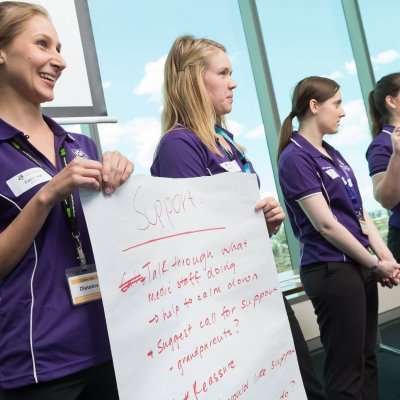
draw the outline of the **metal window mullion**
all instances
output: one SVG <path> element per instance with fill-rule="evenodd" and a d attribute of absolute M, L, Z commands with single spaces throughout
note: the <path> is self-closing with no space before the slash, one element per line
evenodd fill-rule
<path fill-rule="evenodd" d="M 255 0 L 238 0 L 242 21 L 254 78 L 266 138 L 274 177 L 279 200 L 283 208 L 285 208 L 285 204 L 282 192 L 279 183 L 278 170 L 275 162 L 278 145 L 278 135 L 281 125 L 270 71 L 259 19 Z M 300 261 L 300 253 L 299 244 L 290 227 L 290 223 L 285 222 L 285 231 L 286 235 L 293 268 L 298 268 Z"/>
<path fill-rule="evenodd" d="M 362 94 L 369 122 L 371 124 L 369 113 L 369 108 L 368 95 L 375 85 L 375 78 L 372 66 L 369 50 L 367 44 L 364 28 L 362 22 L 359 6 L 357 0 L 341 0 L 350 41 L 353 53 Z"/>
<path fill-rule="evenodd" d="M 97 148 L 98 155 L 101 159 L 102 155 L 102 151 L 101 144 L 99 136 L 98 128 L 97 124 L 82 124 L 80 125 L 82 134 L 92 138 L 95 143 Z"/>

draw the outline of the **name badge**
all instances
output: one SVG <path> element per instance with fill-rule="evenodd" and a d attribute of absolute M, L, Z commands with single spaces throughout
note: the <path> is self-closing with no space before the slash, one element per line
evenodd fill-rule
<path fill-rule="evenodd" d="M 339 177 L 339 176 L 335 170 L 331 168 L 329 169 L 328 169 L 324 171 L 331 179 L 335 179 Z"/>
<path fill-rule="evenodd" d="M 35 167 L 26 170 L 18 174 L 6 181 L 7 184 L 15 196 L 17 197 L 24 193 L 30 189 L 37 185 L 51 180 L 53 178 L 41 168 Z"/>
<path fill-rule="evenodd" d="M 73 306 L 74 305 L 79 305 L 84 304 L 88 302 L 96 300 L 101 299 L 101 295 L 96 267 L 93 263 L 92 265 L 86 265 L 67 269 L 66 272 L 69 287 Z"/>
<path fill-rule="evenodd" d="M 224 162 L 220 164 L 220 166 L 229 172 L 242 172 L 242 171 L 236 160 L 235 160 L 228 162 Z"/>

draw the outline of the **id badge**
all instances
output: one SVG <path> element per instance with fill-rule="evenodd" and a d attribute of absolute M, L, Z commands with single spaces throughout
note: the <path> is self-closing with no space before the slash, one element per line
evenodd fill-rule
<path fill-rule="evenodd" d="M 335 170 L 331 168 L 329 169 L 327 169 L 324 171 L 332 180 L 338 178 L 339 176 Z"/>
<path fill-rule="evenodd" d="M 358 214 L 358 218 L 362 232 L 364 235 L 368 236 L 368 229 L 367 224 L 364 218 L 361 214 Z"/>
<path fill-rule="evenodd" d="M 76 306 L 77 305 L 85 304 L 88 302 L 101 299 L 101 295 L 95 263 L 90 265 L 84 265 L 66 269 L 66 275 L 71 296 L 72 304 Z"/>
<path fill-rule="evenodd" d="M 242 171 L 236 160 L 235 160 L 228 162 L 224 162 L 220 164 L 220 166 L 229 172 L 242 172 Z"/>

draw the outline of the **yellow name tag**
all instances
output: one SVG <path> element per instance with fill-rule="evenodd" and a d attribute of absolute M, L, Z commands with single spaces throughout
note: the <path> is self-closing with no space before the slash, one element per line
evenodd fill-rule
<path fill-rule="evenodd" d="M 85 266 L 81 267 L 72 268 L 67 270 L 67 278 L 73 305 L 79 305 L 84 304 L 88 302 L 96 300 L 101 299 L 101 295 L 97 273 L 94 268 L 89 268 L 92 266 Z"/>

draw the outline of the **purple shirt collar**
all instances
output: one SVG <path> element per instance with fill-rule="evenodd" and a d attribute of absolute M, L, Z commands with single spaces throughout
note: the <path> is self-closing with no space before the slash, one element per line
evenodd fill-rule
<path fill-rule="evenodd" d="M 381 131 L 383 133 L 391 134 L 394 131 L 395 127 L 395 126 L 388 124 L 383 124 Z"/>
<path fill-rule="evenodd" d="M 76 140 L 66 131 L 58 124 L 47 116 L 43 115 L 43 119 L 57 138 L 62 140 L 62 141 L 66 139 L 72 142 Z M 17 135 L 21 134 L 24 135 L 24 132 L 21 131 L 9 124 L 4 120 L 0 118 L 0 141 L 6 141 Z"/>
<path fill-rule="evenodd" d="M 292 135 L 291 141 L 297 146 L 301 148 L 307 152 L 311 157 L 315 158 L 319 158 L 323 157 L 325 158 L 327 157 L 323 154 L 317 149 L 306 139 L 296 131 L 294 131 Z M 322 140 L 322 146 L 330 153 L 334 151 L 334 148 L 326 142 Z"/>

